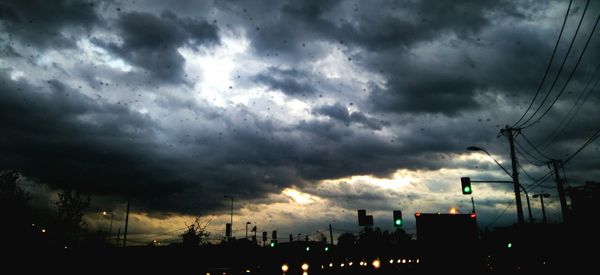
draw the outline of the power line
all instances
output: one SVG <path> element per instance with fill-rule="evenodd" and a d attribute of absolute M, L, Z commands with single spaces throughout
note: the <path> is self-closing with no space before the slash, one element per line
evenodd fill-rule
<path fill-rule="evenodd" d="M 599 136 L 600 138 L 600 129 L 598 129 L 582 146 L 564 161 L 562 165 L 563 166 L 568 162 L 586 147 L 590 144 L 594 142 Z"/>
<path fill-rule="evenodd" d="M 572 49 L 582 23 L 588 7 L 590 0 L 587 0 L 585 7 L 574 34 L 568 49 L 563 60 L 555 77 L 553 82 L 548 90 L 548 92 L 538 107 L 532 115 L 525 121 L 517 127 L 521 127 L 527 124 L 541 109 L 548 98 L 552 90 L 556 84 Z"/>
<path fill-rule="evenodd" d="M 495 224 L 506 212 L 512 205 L 516 200 L 517 199 L 513 199 L 501 213 L 491 222 L 485 226 L 486 228 Z"/>
<path fill-rule="evenodd" d="M 550 170 L 547 174 L 538 179 L 530 188 L 531 189 L 533 189 L 537 187 L 542 185 L 544 183 L 549 179 L 552 177 L 554 170 Z"/>
<path fill-rule="evenodd" d="M 535 182 L 535 181 L 524 169 L 521 165 L 521 164 L 517 162 L 517 164 L 521 171 L 533 182 Z"/>
<path fill-rule="evenodd" d="M 588 99 L 591 94 L 597 87 L 600 82 L 600 74 L 598 74 L 600 71 L 600 62 L 596 68 L 592 76 L 587 82 L 584 88 L 579 96 L 573 105 L 558 125 L 548 137 L 539 146 L 541 150 L 542 150 L 548 146 L 558 138 L 571 123 L 580 111 L 585 103 Z M 594 77 L 596 80 L 592 87 L 590 88 L 591 83 L 594 82 Z M 573 109 L 575 111 L 572 115 Z M 581 102 L 581 104 L 578 103 Z"/>
<path fill-rule="evenodd" d="M 545 161 L 540 159 L 532 154 L 528 151 L 515 139 L 515 143 L 517 144 L 517 152 L 526 160 L 532 164 L 536 166 L 542 166 Z M 536 160 L 540 163 L 536 163 L 527 158 L 521 151 L 521 150 L 525 152 L 528 155 L 535 160 Z"/>
<path fill-rule="evenodd" d="M 551 158 L 542 153 L 527 137 L 522 131 L 521 134 L 521 135 L 529 146 L 530 146 L 539 154 L 547 160 L 551 159 Z"/>
<path fill-rule="evenodd" d="M 542 79 L 539 84 L 536 92 L 531 102 L 526 110 L 520 119 L 513 124 L 514 128 L 526 115 L 529 111 L 533 105 L 542 88 L 546 78 L 550 70 L 553 60 L 555 56 L 561 39 L 563 34 L 564 30 L 566 24 L 573 0 L 570 0 L 562 25 L 559 35 L 555 44 L 554 49 L 551 56 Z"/>
<path fill-rule="evenodd" d="M 548 107 L 541 116 L 540 116 L 533 122 L 528 125 L 524 126 L 523 127 L 523 128 L 527 128 L 535 124 L 541 120 L 550 110 L 554 105 L 562 94 L 563 94 L 571 80 L 579 65 L 588 46 L 600 20 L 600 15 L 599 15 L 596 20 L 593 28 L 589 35 L 585 45 L 579 56 L 575 65 L 573 69 L 569 75 L 564 85 L 557 96 L 555 98 L 553 102 Z M 540 107 L 542 106 L 541 104 Z"/>

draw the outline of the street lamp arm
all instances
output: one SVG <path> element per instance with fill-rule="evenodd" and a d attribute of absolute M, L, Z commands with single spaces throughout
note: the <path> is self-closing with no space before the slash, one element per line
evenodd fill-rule
<path fill-rule="evenodd" d="M 512 174 L 497 161 L 490 153 L 485 150 L 483 150 L 487 155 L 491 157 L 498 166 L 500 166 L 504 172 L 512 178 Z"/>
<path fill-rule="evenodd" d="M 497 165 L 508 175 L 512 178 L 513 177 L 511 173 L 496 160 L 488 151 L 482 148 L 473 146 L 466 148 L 471 151 L 481 151 L 485 153 L 491 158 L 492 158 Z"/>

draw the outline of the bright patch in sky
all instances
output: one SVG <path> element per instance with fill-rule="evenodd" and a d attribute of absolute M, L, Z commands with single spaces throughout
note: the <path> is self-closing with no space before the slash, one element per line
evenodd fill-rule
<path fill-rule="evenodd" d="M 406 173 L 406 171 L 398 170 L 392 177 L 388 178 L 378 178 L 373 176 L 367 175 L 358 175 L 345 178 L 336 179 L 323 181 L 323 184 L 338 184 L 344 182 L 350 184 L 364 183 L 387 189 L 396 189 L 401 188 L 406 186 L 416 179 Z"/>
<path fill-rule="evenodd" d="M 307 204 L 315 201 L 319 199 L 318 198 L 310 195 L 310 194 L 303 193 L 299 191 L 289 188 L 288 188 L 283 191 L 283 194 L 289 197 L 295 202 L 299 204 Z"/>
<path fill-rule="evenodd" d="M 215 106 L 224 107 L 232 103 L 225 95 L 233 93 L 234 78 L 233 73 L 248 48 L 248 41 L 241 38 L 236 38 L 226 37 L 222 39 L 222 45 L 214 49 L 208 49 L 202 52 L 198 52 L 188 48 L 180 48 L 179 53 L 183 55 L 186 61 L 186 71 L 189 75 L 196 76 L 200 76 L 198 81 L 195 84 L 195 90 L 199 91 L 198 97 L 210 100 Z"/>
<path fill-rule="evenodd" d="M 119 70 L 123 72 L 130 72 L 133 68 L 123 60 L 114 56 L 110 54 L 104 49 L 97 46 L 87 39 L 82 39 L 76 42 L 83 53 L 82 58 L 83 59 L 97 65 L 105 65 L 111 68 Z"/>

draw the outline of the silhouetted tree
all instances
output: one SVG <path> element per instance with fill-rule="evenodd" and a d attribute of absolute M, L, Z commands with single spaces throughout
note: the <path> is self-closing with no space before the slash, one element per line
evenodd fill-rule
<path fill-rule="evenodd" d="M 375 251 L 379 249 L 383 246 L 386 246 L 387 244 L 385 241 L 382 231 L 378 228 L 365 227 L 359 234 L 358 242 L 358 246 L 366 251 Z"/>
<path fill-rule="evenodd" d="M 343 248 L 350 248 L 355 246 L 357 240 L 355 235 L 351 233 L 347 233 L 347 232 L 340 235 L 337 240 L 338 241 L 337 243 L 338 247 Z"/>
<path fill-rule="evenodd" d="M 3 241 L 5 245 L 8 241 L 11 245 L 21 241 L 27 241 L 27 233 L 32 230 L 27 230 L 33 222 L 31 212 L 28 205 L 30 198 L 29 194 L 22 188 L 19 185 L 21 178 L 20 174 L 14 170 L 0 171 L 0 208 L 3 212 L 2 219 L 3 220 L 0 232 L 1 236 L 10 236 Z"/>
<path fill-rule="evenodd" d="M 206 232 L 206 228 L 211 221 L 206 222 L 204 226 L 202 226 L 199 218 L 196 218 L 193 224 L 189 225 L 187 231 L 181 235 L 182 239 L 183 245 L 187 247 L 196 247 L 202 242 L 204 238 L 208 237 L 210 233 Z"/>
<path fill-rule="evenodd" d="M 63 239 L 68 243 L 75 241 L 79 236 L 84 225 L 83 218 L 84 212 L 90 205 L 90 196 L 84 197 L 77 191 L 69 188 L 64 190 L 58 194 L 59 198 L 55 204 L 57 208 L 57 212 L 58 222 L 57 226 L 62 234 Z"/>
<path fill-rule="evenodd" d="M 396 230 L 392 232 L 387 234 L 385 238 L 386 242 L 393 245 L 397 245 L 411 240 L 411 239 L 410 235 L 406 233 L 406 231 L 400 228 L 397 228 Z"/>
<path fill-rule="evenodd" d="M 0 201 L 4 206 L 9 204 L 13 206 L 26 205 L 30 197 L 28 193 L 18 185 L 21 179 L 20 174 L 16 171 L 12 170 L 9 170 L 0 172 Z"/>

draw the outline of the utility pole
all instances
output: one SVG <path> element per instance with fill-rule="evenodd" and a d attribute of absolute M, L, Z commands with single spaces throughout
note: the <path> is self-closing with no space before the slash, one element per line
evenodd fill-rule
<path fill-rule="evenodd" d="M 476 213 L 475 207 L 474 200 L 473 196 L 471 196 L 472 208 L 472 213 Z"/>
<path fill-rule="evenodd" d="M 329 224 L 330 240 L 331 245 L 333 246 L 334 242 L 333 244 L 333 239 L 332 226 L 333 225 Z"/>
<path fill-rule="evenodd" d="M 130 208 L 130 202 L 131 198 L 129 197 L 127 202 L 126 215 L 125 226 L 124 230 L 124 234 L 123 247 L 126 247 L 127 239 L 128 227 L 128 223 Z"/>
<path fill-rule="evenodd" d="M 543 220 L 543 224 L 547 224 L 547 219 L 546 215 L 545 208 L 543 200 L 544 195 L 540 196 L 541 208 L 542 208 Z"/>
<path fill-rule="evenodd" d="M 529 196 L 527 191 L 522 185 L 521 188 L 525 194 L 526 195 L 526 199 L 528 210 L 529 223 L 532 224 L 534 223 L 532 214 L 531 209 Z"/>
<path fill-rule="evenodd" d="M 513 184 L 516 202 L 517 211 L 518 219 L 518 224 L 523 226 L 524 222 L 524 218 L 521 199 L 520 192 L 520 186 L 517 167 L 517 158 L 515 153 L 514 142 L 514 133 L 521 130 L 518 128 L 512 128 L 507 125 L 504 129 L 501 129 L 501 133 L 507 137 L 509 141 L 512 166 L 512 172 Z"/>
<path fill-rule="evenodd" d="M 119 247 L 120 239 L 121 228 L 119 226 L 117 235 L 116 240 L 116 247 Z"/>
<path fill-rule="evenodd" d="M 566 199 L 564 187 L 562 179 L 560 178 L 559 171 L 559 167 L 562 166 L 562 160 L 559 160 L 551 159 L 549 163 L 548 164 L 552 163 L 553 167 L 554 167 L 555 179 L 557 185 L 557 189 L 559 197 L 561 208 L 562 217 L 565 224 L 568 220 L 567 215 L 568 217 L 568 212 Z"/>
<path fill-rule="evenodd" d="M 544 203 L 543 198 L 546 197 L 550 197 L 550 195 L 546 193 L 539 193 L 541 194 L 536 194 L 532 196 L 535 198 L 539 197 L 540 198 L 542 211 L 543 217 L 543 224 L 547 224 L 547 220 Z"/>

